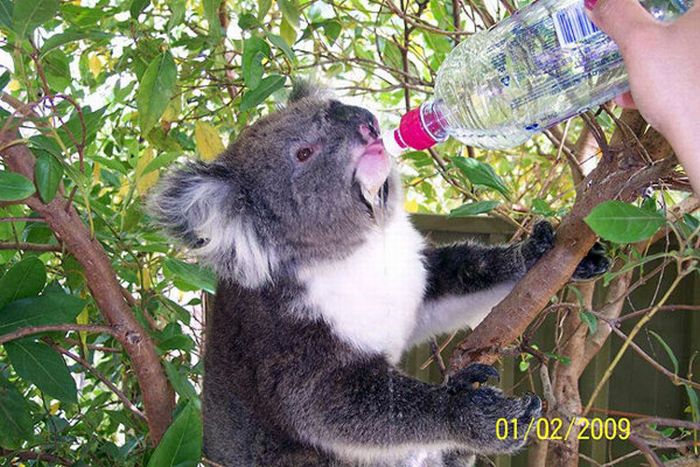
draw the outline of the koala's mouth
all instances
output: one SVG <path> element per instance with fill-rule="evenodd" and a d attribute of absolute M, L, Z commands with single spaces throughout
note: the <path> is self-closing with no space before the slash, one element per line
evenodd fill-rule
<path fill-rule="evenodd" d="M 386 203 L 386 194 L 388 194 L 388 181 L 391 168 L 391 162 L 390 157 L 385 151 L 381 140 L 375 140 L 369 144 L 361 146 L 356 154 L 355 163 L 354 179 L 359 184 L 363 200 L 371 206 L 380 205 Z"/>

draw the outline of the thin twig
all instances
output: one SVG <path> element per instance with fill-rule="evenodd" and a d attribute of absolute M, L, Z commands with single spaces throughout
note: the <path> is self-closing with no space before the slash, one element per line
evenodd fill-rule
<path fill-rule="evenodd" d="M 0 242 L 0 250 L 24 250 L 28 251 L 51 252 L 64 252 L 63 248 L 59 245 L 41 244 L 36 243 L 20 242 Z"/>
<path fill-rule="evenodd" d="M 36 326 L 26 327 L 0 336 L 0 344 L 1 344 L 32 335 L 47 332 L 66 332 L 71 331 L 88 332 L 109 334 L 115 337 L 116 333 L 113 328 L 109 326 L 69 323 L 67 324 L 59 324 Z"/>
<path fill-rule="evenodd" d="M 122 402 L 126 408 L 143 421 L 147 421 L 143 412 L 130 401 L 123 392 L 112 383 L 106 376 L 101 373 L 86 361 L 80 357 L 54 343 L 49 344 L 57 351 L 67 356 L 82 366 L 108 387 Z"/>

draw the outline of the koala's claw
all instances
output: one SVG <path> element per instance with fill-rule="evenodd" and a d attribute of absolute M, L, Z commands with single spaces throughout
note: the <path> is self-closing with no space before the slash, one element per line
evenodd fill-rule
<path fill-rule="evenodd" d="M 554 243 L 555 233 L 552 224 L 547 221 L 540 221 L 534 226 L 532 235 L 530 239 L 536 252 L 542 255 L 551 249 Z"/>
<path fill-rule="evenodd" d="M 528 270 L 547 252 L 552 248 L 554 244 L 555 232 L 553 226 L 547 221 L 540 221 L 534 225 L 531 236 L 522 244 L 522 253 L 526 268 Z"/>
<path fill-rule="evenodd" d="M 606 255 L 605 247 L 597 241 L 588 253 L 578 265 L 572 277 L 576 280 L 584 280 L 596 277 L 607 272 L 610 266 L 610 260 Z"/>
<path fill-rule="evenodd" d="M 448 384 L 456 389 L 463 389 L 471 387 L 475 383 L 483 384 L 490 378 L 495 378 L 496 380 L 500 380 L 500 376 L 497 370 L 492 366 L 478 363 L 474 363 L 456 372 L 450 379 Z"/>
<path fill-rule="evenodd" d="M 502 454 L 512 453 L 523 447 L 530 440 L 525 436 L 531 423 L 541 416 L 542 408 L 541 400 L 535 395 L 530 393 L 519 397 L 507 397 L 497 388 L 489 386 L 482 386 L 464 393 L 468 409 L 463 419 L 465 423 L 464 432 L 469 434 L 472 442 L 478 442 L 485 453 Z M 502 426 L 502 420 L 508 420 L 508 428 Z M 517 429 L 512 426 L 513 420 L 517 420 Z M 503 432 L 504 428 L 508 432 Z"/>

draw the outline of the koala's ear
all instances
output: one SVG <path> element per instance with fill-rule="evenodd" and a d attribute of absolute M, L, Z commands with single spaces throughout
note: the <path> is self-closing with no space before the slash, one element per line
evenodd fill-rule
<path fill-rule="evenodd" d="M 149 198 L 147 208 L 155 224 L 172 237 L 190 248 L 191 252 L 213 267 L 221 278 L 234 280 L 247 287 L 258 287 L 271 279 L 271 274 L 277 266 L 277 257 L 273 248 L 259 235 L 251 217 L 246 214 L 244 195 L 235 172 L 220 163 L 190 162 L 164 176 Z"/>
<path fill-rule="evenodd" d="M 293 86 L 289 96 L 288 101 L 291 104 L 306 98 L 317 98 L 321 99 L 328 96 L 328 91 L 325 87 L 314 81 L 309 79 L 298 79 L 293 82 Z"/>
<path fill-rule="evenodd" d="M 231 173 L 225 166 L 215 163 L 209 165 L 202 162 L 191 162 L 170 172 L 163 178 L 148 199 L 147 208 L 155 224 L 172 237 L 192 249 L 201 248 L 213 239 L 215 229 L 227 213 L 222 211 L 236 192 L 235 182 Z"/>

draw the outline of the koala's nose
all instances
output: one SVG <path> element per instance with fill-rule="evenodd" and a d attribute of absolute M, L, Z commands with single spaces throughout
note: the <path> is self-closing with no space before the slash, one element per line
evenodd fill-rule
<path fill-rule="evenodd" d="M 333 101 L 330 106 L 329 115 L 335 121 L 354 127 L 365 141 L 368 141 L 379 137 L 379 129 L 377 120 L 372 113 L 365 109 L 355 106 L 345 105 L 337 101 Z"/>
<path fill-rule="evenodd" d="M 359 127 L 359 132 L 363 139 L 367 142 L 371 142 L 379 137 L 379 133 L 377 127 L 376 118 L 375 121 L 368 123 L 361 123 Z"/>

